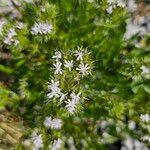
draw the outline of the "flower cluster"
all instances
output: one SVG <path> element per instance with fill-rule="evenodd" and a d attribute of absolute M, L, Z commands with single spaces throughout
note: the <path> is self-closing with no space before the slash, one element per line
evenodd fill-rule
<path fill-rule="evenodd" d="M 126 6 L 124 1 L 122 0 L 107 0 L 108 4 L 108 6 L 106 10 L 110 15 L 112 13 L 114 8 L 116 8 L 116 6 L 121 7 L 125 8 L 124 7 Z"/>
<path fill-rule="evenodd" d="M 36 35 L 41 34 L 39 35 L 46 34 L 50 34 L 52 32 L 52 28 L 53 28 L 51 24 L 47 23 L 39 22 L 40 23 L 36 23 L 32 26 L 31 30 L 31 34 Z"/>
<path fill-rule="evenodd" d="M 82 47 L 78 47 L 75 51 L 67 54 L 63 54 L 61 51 L 56 50 L 54 54 L 54 56 L 52 56 L 53 62 L 53 66 L 54 66 L 53 70 L 54 72 L 54 76 L 48 84 L 48 90 L 47 97 L 49 100 L 58 99 L 59 102 L 63 103 L 63 104 L 69 113 L 69 114 L 73 115 L 75 113 L 77 106 L 78 105 L 81 99 L 82 94 L 80 91 L 79 81 L 77 84 L 77 80 L 81 80 L 81 79 L 89 74 L 90 74 L 91 69 L 90 65 L 86 59 L 90 58 L 89 57 L 89 52 L 88 54 L 87 49 L 83 49 Z M 62 84 L 67 84 L 61 82 L 62 80 L 60 79 L 64 78 L 65 76 L 67 80 L 70 79 L 72 84 L 72 87 L 70 87 L 67 89 L 62 86 Z M 77 85 L 78 84 L 77 88 L 76 89 L 72 89 L 73 85 Z"/>
<path fill-rule="evenodd" d="M 49 128 L 54 129 L 60 129 L 62 125 L 62 121 L 61 120 L 57 118 L 53 119 L 50 117 L 46 117 L 44 122 L 44 126 L 49 129 Z"/>
<path fill-rule="evenodd" d="M 17 22 L 10 28 L 8 29 L 10 30 L 8 30 L 6 35 L 3 40 L 4 44 L 9 45 L 9 46 L 13 44 L 14 46 L 15 44 L 15 46 L 19 44 L 19 42 L 16 38 L 17 36 L 17 32 L 15 31 L 23 29 L 23 28 L 27 26 L 22 22 Z M 1 22 L 3 23 L 0 23 L 0 34 L 3 34 L 1 33 L 3 30 L 2 29 L 4 28 L 2 28 L 5 23 L 6 22 Z"/>
<path fill-rule="evenodd" d="M 7 35 L 4 39 L 3 42 L 5 43 L 3 44 L 10 45 L 14 44 L 15 46 L 20 42 L 14 38 L 17 34 L 18 33 L 16 33 L 14 28 L 10 28 L 8 31 Z"/>
<path fill-rule="evenodd" d="M 83 76 L 85 76 L 89 74 L 90 72 L 90 68 L 88 64 L 84 64 L 83 61 L 83 59 L 84 55 L 88 53 L 86 49 L 83 50 L 82 48 L 78 47 L 78 51 L 77 49 L 74 53 L 75 58 L 76 56 L 76 60 L 74 61 L 72 60 L 64 60 L 64 64 L 63 65 L 61 61 L 62 55 L 62 53 L 60 51 L 56 50 L 54 56 L 51 58 L 55 59 L 55 61 L 53 65 L 55 68 L 54 74 L 63 74 L 62 66 L 64 66 L 64 68 L 66 68 L 71 72 L 73 67 L 74 67 L 76 62 L 75 61 L 78 61 L 79 63 L 78 67 L 75 68 L 75 70 L 76 70 Z"/>

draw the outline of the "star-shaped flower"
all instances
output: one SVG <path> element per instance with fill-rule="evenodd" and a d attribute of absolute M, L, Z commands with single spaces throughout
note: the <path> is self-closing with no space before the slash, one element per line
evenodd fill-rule
<path fill-rule="evenodd" d="M 69 69 L 70 72 L 73 66 L 73 60 L 69 61 L 64 60 L 66 61 L 64 61 L 64 66 Z"/>
<path fill-rule="evenodd" d="M 79 67 L 75 69 L 77 70 L 84 76 L 89 74 L 89 69 L 91 68 L 87 65 L 89 64 L 83 64 L 82 61 L 80 65 L 79 63 Z"/>
<path fill-rule="evenodd" d="M 58 61 L 54 64 L 55 68 L 54 74 L 62 74 L 62 68 L 61 70 L 62 63 L 59 61 Z"/>

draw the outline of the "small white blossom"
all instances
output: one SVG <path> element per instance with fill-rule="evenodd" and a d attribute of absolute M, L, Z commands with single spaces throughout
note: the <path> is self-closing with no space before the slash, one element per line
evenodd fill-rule
<path fill-rule="evenodd" d="M 65 62 L 64 66 L 69 69 L 70 72 L 73 66 L 73 60 L 69 61 L 65 61 L 67 60 L 63 61 Z"/>
<path fill-rule="evenodd" d="M 122 0 L 118 0 L 117 2 L 117 6 L 125 8 L 124 7 L 126 6 L 124 1 Z"/>
<path fill-rule="evenodd" d="M 84 76 L 90 73 L 89 72 L 90 66 L 89 68 L 88 64 L 84 64 L 83 63 L 79 64 L 79 67 L 75 69 L 77 70 Z"/>
<path fill-rule="evenodd" d="M 140 117 L 141 121 L 144 122 L 149 122 L 150 120 L 150 115 L 148 114 L 141 114 Z"/>
<path fill-rule="evenodd" d="M 65 106 L 69 113 L 73 115 L 75 111 L 76 105 L 77 103 L 78 105 L 80 98 L 80 94 L 82 93 L 75 94 L 74 92 L 70 94 L 70 98 L 72 99 L 68 99 L 67 103 L 66 101 L 66 106 Z"/>
<path fill-rule="evenodd" d="M 50 99 L 54 97 L 59 97 L 61 93 L 61 91 L 59 87 L 59 81 L 57 81 L 51 80 L 51 83 L 48 83 L 48 87 L 49 93 L 47 95 L 48 98 Z"/>
<path fill-rule="evenodd" d="M 53 119 L 50 117 L 46 117 L 44 122 L 44 126 L 47 128 L 56 129 L 60 129 L 62 125 L 62 121 L 61 120 L 57 118 Z"/>
<path fill-rule="evenodd" d="M 56 118 L 52 120 L 51 125 L 51 129 L 60 129 L 62 125 L 62 121 L 60 119 Z"/>
<path fill-rule="evenodd" d="M 57 81 L 51 80 L 51 84 L 49 81 L 48 84 L 48 90 L 56 90 L 57 92 L 59 85 L 59 81 Z"/>
<path fill-rule="evenodd" d="M 116 6 L 121 7 L 123 7 L 123 9 L 126 5 L 124 1 L 122 0 L 107 0 L 108 4 L 107 10 L 106 8 L 107 13 L 111 14 L 112 13 L 114 8 L 116 8 Z"/>
<path fill-rule="evenodd" d="M 31 29 L 31 34 L 35 35 L 42 34 L 40 35 L 45 34 L 50 34 L 52 32 L 52 28 L 53 28 L 51 24 L 39 22 L 40 23 L 35 23 Z"/>
<path fill-rule="evenodd" d="M 108 4 L 114 4 L 115 1 L 113 0 L 107 0 Z"/>
<path fill-rule="evenodd" d="M 55 53 L 53 57 L 52 58 L 57 60 L 55 61 L 57 61 L 62 58 L 62 55 L 60 51 L 55 51 Z"/>
<path fill-rule="evenodd" d="M 108 6 L 106 10 L 107 12 L 107 13 L 111 14 L 113 11 L 113 7 L 112 6 Z"/>
<path fill-rule="evenodd" d="M 77 60 L 83 60 L 83 56 L 84 54 L 83 50 L 79 47 L 78 46 L 78 50 L 75 51 L 74 56 L 75 56 Z"/>
<path fill-rule="evenodd" d="M 32 143 L 33 142 L 29 139 L 25 139 L 27 140 L 22 141 L 22 145 L 26 148 L 27 148 L 31 147 Z"/>
<path fill-rule="evenodd" d="M 49 99 L 54 98 L 52 97 L 58 98 L 59 96 L 59 92 L 57 91 L 52 91 L 48 93 L 47 96 Z"/>
<path fill-rule="evenodd" d="M 139 68 L 143 71 L 141 73 L 142 75 L 149 74 L 150 72 L 150 68 L 147 67 L 143 65 Z"/>
<path fill-rule="evenodd" d="M 14 28 L 10 28 L 8 31 L 7 37 L 8 36 L 10 38 L 14 37 L 13 36 L 17 35 Z"/>
<path fill-rule="evenodd" d="M 3 41 L 6 45 L 11 45 L 12 43 L 12 39 L 8 37 L 5 37 Z"/>
<path fill-rule="evenodd" d="M 54 140 L 53 144 L 49 146 L 49 150 L 59 150 L 60 149 L 62 144 L 62 140 L 60 139 L 56 139 L 58 140 Z"/>
<path fill-rule="evenodd" d="M 150 136 L 149 135 L 145 135 L 140 139 L 145 142 L 150 142 Z"/>
<path fill-rule="evenodd" d="M 75 101 L 68 99 L 67 103 L 66 101 L 66 106 L 65 106 L 68 112 L 72 115 L 74 114 L 76 105 Z"/>
<path fill-rule="evenodd" d="M 50 128 L 52 120 L 52 118 L 50 117 L 46 117 L 44 121 L 44 123 L 43 123 L 46 128 Z"/>
<path fill-rule="evenodd" d="M 14 44 L 15 46 L 20 42 L 18 40 L 14 39 L 14 35 L 15 36 L 18 34 L 16 33 L 14 28 L 10 28 L 8 31 L 7 35 L 4 39 L 3 41 L 6 45 L 10 45 Z"/>
<path fill-rule="evenodd" d="M 61 70 L 62 63 L 59 61 L 58 61 L 54 64 L 55 70 L 54 74 L 62 74 L 62 68 Z"/>
<path fill-rule="evenodd" d="M 128 127 L 130 130 L 134 130 L 136 126 L 135 122 L 131 120 L 128 122 Z"/>
<path fill-rule="evenodd" d="M 79 102 L 81 93 L 75 94 L 74 92 L 70 94 L 70 96 L 73 102 L 74 101 L 76 103 L 78 103 Z"/>
<path fill-rule="evenodd" d="M 33 145 L 32 150 L 41 150 L 39 149 L 43 147 L 42 134 L 37 135 L 36 131 L 35 133 L 34 131 L 32 135 L 31 134 L 31 139 L 33 143 Z"/>

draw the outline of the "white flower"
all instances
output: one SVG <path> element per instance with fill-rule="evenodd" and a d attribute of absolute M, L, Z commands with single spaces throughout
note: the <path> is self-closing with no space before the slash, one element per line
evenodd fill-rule
<path fill-rule="evenodd" d="M 125 8 L 124 7 L 126 6 L 124 1 L 122 0 L 116 0 L 118 1 L 114 0 L 107 0 L 108 4 L 107 10 L 106 8 L 107 13 L 111 14 L 113 11 L 113 9 L 117 6 Z"/>
<path fill-rule="evenodd" d="M 79 60 L 82 60 L 83 58 L 83 52 L 79 50 L 76 50 L 74 55 L 78 58 L 75 59 Z"/>
<path fill-rule="evenodd" d="M 60 119 L 56 118 L 52 120 L 51 125 L 51 129 L 60 129 L 62 125 L 62 121 Z"/>
<path fill-rule="evenodd" d="M 64 66 L 69 69 L 70 72 L 71 70 L 71 69 L 73 66 L 73 60 L 69 61 L 65 61 L 67 60 L 63 61 L 65 62 Z"/>
<path fill-rule="evenodd" d="M 51 80 L 51 83 L 48 83 L 48 87 L 49 93 L 47 95 L 48 98 L 50 99 L 54 97 L 56 97 L 56 98 L 60 96 L 61 92 L 60 88 L 59 87 L 59 81 L 57 81 Z"/>
<path fill-rule="evenodd" d="M 12 44 L 12 39 L 8 37 L 5 37 L 3 41 L 5 44 L 10 45 Z"/>
<path fill-rule="evenodd" d="M 32 135 L 31 134 L 31 139 L 33 143 L 33 148 L 31 149 L 35 150 L 38 150 L 43 147 L 42 134 L 37 135 L 36 131 L 35 133 L 34 131 Z"/>
<path fill-rule="evenodd" d="M 113 0 L 107 0 L 108 4 L 114 4 L 115 1 Z"/>
<path fill-rule="evenodd" d="M 80 99 L 80 94 L 82 93 L 75 94 L 74 92 L 70 94 L 70 96 L 73 102 L 74 101 L 76 103 L 78 103 Z"/>
<path fill-rule="evenodd" d="M 55 61 L 57 61 L 62 58 L 62 55 L 60 51 L 55 51 L 55 53 L 53 57 L 51 57 L 57 60 Z"/>
<path fill-rule="evenodd" d="M 147 67 L 143 65 L 139 68 L 142 70 L 141 74 L 144 75 L 145 74 L 149 74 L 150 72 L 150 68 Z"/>
<path fill-rule="evenodd" d="M 90 66 L 89 68 L 88 64 L 84 64 L 83 63 L 79 64 L 79 67 L 75 69 L 77 70 L 84 76 L 90 73 L 89 72 Z"/>
<path fill-rule="evenodd" d="M 50 34 L 52 32 L 52 28 L 53 28 L 51 24 L 39 22 L 40 23 L 35 23 L 31 29 L 31 34 L 35 35 L 42 34 L 40 35 L 45 34 Z"/>
<path fill-rule="evenodd" d="M 76 105 L 75 101 L 68 99 L 67 103 L 66 101 L 66 106 L 65 106 L 68 111 L 71 115 L 73 115 L 75 111 L 75 107 Z"/>
<path fill-rule="evenodd" d="M 44 121 L 44 123 L 43 123 L 46 128 L 50 128 L 51 126 L 52 118 L 50 117 L 46 117 Z"/>
<path fill-rule="evenodd" d="M 56 90 L 57 92 L 59 85 L 59 81 L 57 81 L 51 80 L 51 83 L 48 82 L 48 90 Z"/>
<path fill-rule="evenodd" d="M 22 144 L 25 148 L 27 148 L 31 147 L 32 143 L 33 142 L 29 139 L 27 139 L 23 141 Z"/>
<path fill-rule="evenodd" d="M 136 126 L 135 122 L 131 120 L 128 122 L 128 127 L 130 130 L 134 130 Z"/>
<path fill-rule="evenodd" d="M 17 35 L 14 28 L 10 28 L 8 31 L 7 37 L 8 36 L 10 38 L 14 37 L 13 36 Z"/>
<path fill-rule="evenodd" d="M 150 142 L 150 136 L 149 135 L 145 135 L 140 139 L 145 142 Z"/>
<path fill-rule="evenodd" d="M 59 93 L 56 91 L 52 91 L 48 93 L 47 96 L 49 99 L 53 98 L 54 97 L 58 98 L 59 97 Z"/>
<path fill-rule="evenodd" d="M 125 8 L 124 7 L 126 6 L 124 1 L 122 0 L 118 0 L 117 2 L 117 6 Z"/>
<path fill-rule="evenodd" d="M 113 11 L 113 7 L 112 6 L 108 6 L 106 10 L 107 12 L 107 13 L 111 14 Z"/>
<path fill-rule="evenodd" d="M 54 64 L 53 65 L 55 66 L 55 70 L 54 74 L 62 74 L 62 68 L 61 70 L 62 63 L 59 61 L 58 61 Z"/>
<path fill-rule="evenodd" d="M 54 140 L 53 144 L 49 146 L 49 150 L 59 150 L 60 149 L 62 144 L 62 140 L 60 139 L 56 139 L 58 140 Z"/>
<path fill-rule="evenodd" d="M 14 28 L 10 28 L 8 31 L 7 35 L 4 39 L 3 42 L 8 45 L 14 44 L 15 46 L 20 42 L 18 40 L 14 39 L 14 35 L 15 36 L 18 34 L 16 33 Z"/>
<path fill-rule="evenodd" d="M 141 121 L 144 122 L 149 122 L 150 120 L 150 115 L 148 114 L 141 114 L 140 117 Z"/>
<path fill-rule="evenodd" d="M 44 126 L 47 128 L 56 129 L 60 129 L 62 125 L 62 121 L 60 119 L 56 118 L 52 120 L 52 118 L 50 117 L 46 117 L 44 122 Z"/>

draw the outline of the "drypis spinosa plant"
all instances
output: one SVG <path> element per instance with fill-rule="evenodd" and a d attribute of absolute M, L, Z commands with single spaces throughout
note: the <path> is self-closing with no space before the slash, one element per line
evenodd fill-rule
<path fill-rule="evenodd" d="M 47 102 L 52 102 L 56 104 L 58 106 L 67 110 L 69 114 L 73 115 L 78 107 L 78 106 L 82 105 L 83 102 L 85 98 L 84 95 L 82 88 L 83 86 L 82 81 L 87 75 L 91 73 L 92 63 L 91 59 L 90 58 L 90 53 L 85 49 L 81 47 L 79 47 L 75 50 L 64 52 L 62 52 L 58 50 L 57 49 L 52 57 L 52 62 L 53 62 L 51 70 L 50 68 L 51 75 L 50 82 L 48 82 L 48 89 L 47 98 L 48 98 Z"/>
<path fill-rule="evenodd" d="M 149 106 L 150 90 L 149 82 L 150 78 L 149 35 L 135 35 L 130 39 L 125 38 L 126 29 L 127 7 L 126 1 L 122 0 L 105 0 L 101 1 L 93 0 L 73 0 L 69 1 L 63 0 L 58 1 L 54 0 L 31 0 L 27 0 L 15 5 L 16 13 L 12 15 L 6 14 L 2 14 L 3 18 L 0 24 L 0 60 L 0 73 L 1 80 L 0 83 L 0 108 L 6 106 L 10 107 L 13 113 L 21 117 L 25 125 L 24 136 L 18 142 L 17 146 L 13 145 L 17 150 L 31 149 L 36 150 L 77 150 L 75 149 L 92 150 L 107 150 L 119 143 L 124 143 L 125 139 L 132 138 L 148 145 L 150 141 L 149 133 L 150 117 Z M 138 45 L 134 43 L 139 39 L 143 40 Z"/>

